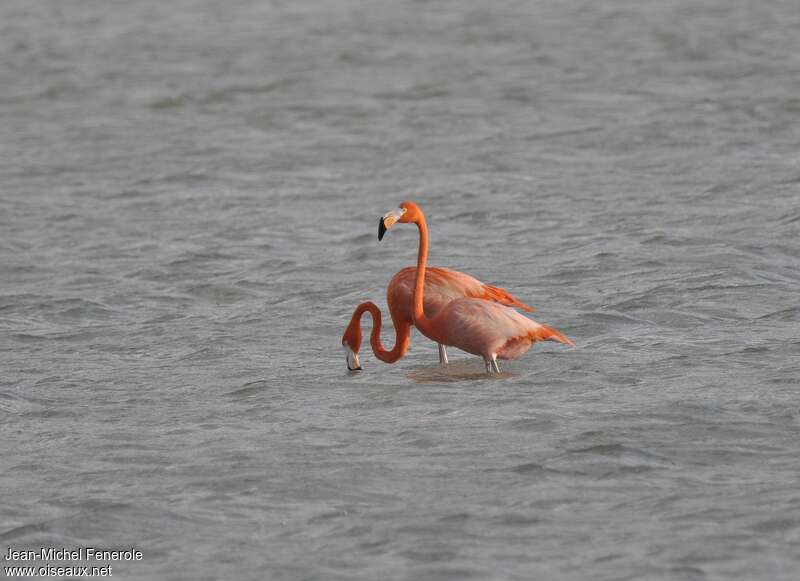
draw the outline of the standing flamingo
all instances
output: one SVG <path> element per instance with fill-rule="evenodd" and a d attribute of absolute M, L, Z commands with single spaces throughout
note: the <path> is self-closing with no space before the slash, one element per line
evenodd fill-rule
<path fill-rule="evenodd" d="M 418 260 L 413 297 L 412 317 L 414 324 L 424 335 L 442 345 L 454 346 L 462 350 L 483 357 L 487 372 L 500 373 L 496 359 L 515 359 L 527 351 L 535 341 L 552 340 L 569 345 L 574 344 L 557 330 L 529 319 L 512 308 L 488 301 L 465 297 L 452 300 L 433 317 L 426 316 L 423 307 L 428 249 L 428 232 L 424 214 L 414 202 L 403 202 L 398 209 L 385 214 L 380 221 L 378 239 L 382 239 L 386 231 L 396 222 L 417 224 L 419 232 Z"/>
<path fill-rule="evenodd" d="M 393 363 L 402 358 L 409 348 L 411 328 L 413 324 L 412 307 L 416 267 L 406 267 L 394 275 L 389 284 L 387 291 L 387 302 L 395 331 L 395 346 L 387 352 L 381 341 L 381 310 L 372 302 L 361 303 L 355 310 L 342 338 L 342 344 L 345 350 L 348 369 L 352 371 L 361 369 L 358 353 L 360 349 L 362 337 L 360 322 L 363 313 L 369 311 L 373 319 L 373 324 L 370 341 L 373 352 L 378 359 L 387 363 Z M 471 297 L 517 307 L 530 312 L 532 308 L 519 301 L 504 289 L 485 284 L 471 276 L 460 272 L 444 268 L 430 267 L 427 271 L 425 283 L 424 311 L 428 317 L 433 317 L 448 303 L 456 298 Z M 447 365 L 448 361 L 445 346 L 439 343 L 440 364 Z"/>

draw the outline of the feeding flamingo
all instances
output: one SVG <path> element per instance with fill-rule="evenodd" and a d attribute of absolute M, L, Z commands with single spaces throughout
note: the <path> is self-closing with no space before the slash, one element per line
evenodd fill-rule
<path fill-rule="evenodd" d="M 359 352 L 362 338 L 360 322 L 363 313 L 369 311 L 373 319 L 370 342 L 373 352 L 378 359 L 387 363 L 394 363 L 405 355 L 409 347 L 411 328 L 413 324 L 412 305 L 416 267 L 406 267 L 394 275 L 389 284 L 387 291 L 387 303 L 395 331 L 395 343 L 393 348 L 387 351 L 380 340 L 382 322 L 380 309 L 372 302 L 361 303 L 355 310 L 342 338 L 342 344 L 345 350 L 348 370 L 361 370 Z M 534 310 L 518 300 L 504 289 L 485 284 L 471 276 L 460 272 L 444 268 L 430 267 L 427 271 L 425 282 L 424 313 L 432 318 L 448 303 L 456 298 L 471 297 L 517 307 L 530 312 Z M 440 364 L 444 365 L 448 363 L 445 345 L 439 344 L 439 352 Z"/>
<path fill-rule="evenodd" d="M 424 214 L 414 202 L 403 202 L 398 209 L 385 214 L 380 221 L 378 239 L 382 239 L 386 231 L 396 222 L 417 224 L 419 235 L 418 259 L 413 297 L 412 315 L 413 323 L 425 336 L 442 345 L 453 346 L 483 358 L 487 372 L 500 373 L 497 359 L 515 359 L 527 351 L 535 341 L 551 340 L 570 345 L 574 344 L 557 330 L 529 319 L 512 308 L 492 302 L 466 297 L 452 300 L 434 316 L 428 317 L 423 309 L 428 249 L 428 232 Z"/>

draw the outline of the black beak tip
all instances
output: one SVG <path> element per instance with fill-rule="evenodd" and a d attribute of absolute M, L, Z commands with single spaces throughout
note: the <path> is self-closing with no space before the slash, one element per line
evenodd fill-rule
<path fill-rule="evenodd" d="M 381 241 L 385 234 L 387 230 L 387 229 L 384 222 L 384 218 L 382 217 L 379 222 L 378 239 L 380 241 Z"/>
<path fill-rule="evenodd" d="M 355 371 L 362 371 L 362 367 L 360 366 L 359 366 L 356 368 L 351 368 L 348 363 L 347 368 L 349 369 L 347 370 L 352 372 Z"/>

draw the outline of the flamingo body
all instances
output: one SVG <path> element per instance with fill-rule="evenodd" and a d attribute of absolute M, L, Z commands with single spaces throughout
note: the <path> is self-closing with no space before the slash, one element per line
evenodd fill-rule
<path fill-rule="evenodd" d="M 514 309 L 495 303 L 469 298 L 462 298 L 450 302 L 430 321 L 436 336 L 443 344 L 456 347 L 466 352 L 483 357 L 485 360 L 500 359 L 514 359 L 525 353 L 534 342 L 542 340 L 553 340 L 572 345 L 571 341 L 556 330 L 526 317 Z"/>
<path fill-rule="evenodd" d="M 352 358 L 354 369 L 361 367 L 357 357 L 360 350 L 362 336 L 360 324 L 360 319 L 364 312 L 369 311 L 373 318 L 373 326 L 369 342 L 375 356 L 386 363 L 393 363 L 403 357 L 409 348 L 411 328 L 413 324 L 413 299 L 416 276 L 416 267 L 411 266 L 402 269 L 393 276 L 387 289 L 387 301 L 396 336 L 394 348 L 387 350 L 383 345 L 380 337 L 382 323 L 380 310 L 373 302 L 361 303 L 356 309 L 342 338 L 342 344 L 353 353 L 348 357 L 348 368 Z M 534 309 L 520 301 L 504 289 L 486 284 L 471 276 L 464 273 L 444 268 L 433 267 L 427 269 L 428 276 L 425 282 L 424 312 L 429 317 L 435 317 L 453 300 L 468 297 L 478 300 L 492 301 L 530 311 Z M 440 344 L 440 362 L 447 364 L 446 352 Z"/>

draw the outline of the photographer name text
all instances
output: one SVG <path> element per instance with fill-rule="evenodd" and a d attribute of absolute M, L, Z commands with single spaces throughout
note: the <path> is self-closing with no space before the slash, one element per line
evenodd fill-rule
<path fill-rule="evenodd" d="M 119 550 L 102 549 L 90 547 L 66 548 L 42 547 L 37 550 L 14 550 L 9 546 L 3 558 L 7 561 L 104 561 L 109 562 L 132 561 L 141 561 L 144 553 L 134 548 Z"/>

